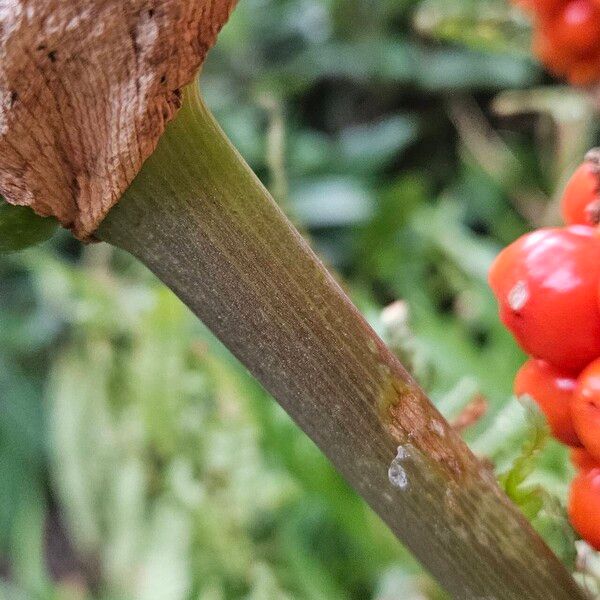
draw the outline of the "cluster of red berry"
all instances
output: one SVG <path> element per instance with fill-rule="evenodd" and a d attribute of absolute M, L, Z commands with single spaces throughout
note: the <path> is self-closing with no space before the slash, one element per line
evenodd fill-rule
<path fill-rule="evenodd" d="M 541 60 L 555 73 L 565 77 L 576 85 L 586 85 L 600 81 L 600 0 L 516 0 L 518 4 L 525 7 L 535 16 L 535 31 L 534 48 Z"/>
<path fill-rule="evenodd" d="M 531 396 L 541 408 L 555 437 L 572 448 L 571 458 L 579 473 L 570 487 L 569 516 L 574 527 L 595 549 L 600 549 L 600 227 L 600 149 L 589 153 L 566 187 L 562 201 L 562 215 L 567 227 L 541 229 L 523 236 L 501 252 L 490 269 L 489 281 L 499 303 L 501 320 L 512 333 L 520 345 L 531 357 L 518 372 L 515 382 L 515 394 Z"/>

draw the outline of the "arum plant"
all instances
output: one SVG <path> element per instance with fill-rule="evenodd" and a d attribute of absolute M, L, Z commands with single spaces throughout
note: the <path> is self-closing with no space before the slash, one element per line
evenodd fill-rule
<path fill-rule="evenodd" d="M 318 445 L 347 480 L 444 587 L 456 598 L 541 599 L 574 599 L 584 597 L 566 570 L 501 490 L 492 475 L 467 448 L 392 353 L 376 335 L 224 135 L 202 101 L 193 79 L 208 49 L 232 8 L 231 0 L 71 0 L 15 0 L 3 6 L 0 33 L 2 95 L 0 141 L 0 191 L 10 203 L 30 206 L 38 215 L 51 215 L 83 241 L 100 240 L 128 251 L 146 265 L 202 319 Z"/>

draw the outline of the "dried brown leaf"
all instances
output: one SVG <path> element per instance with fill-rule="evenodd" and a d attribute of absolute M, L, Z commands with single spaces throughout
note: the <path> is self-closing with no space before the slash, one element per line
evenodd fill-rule
<path fill-rule="evenodd" d="M 37 214 L 54 216 L 80 239 L 88 239 L 137 174 L 146 158 L 153 152 L 167 122 L 174 116 L 179 106 L 179 89 L 192 80 L 235 4 L 234 0 L 5 0 L 0 0 L 0 192 L 11 203 L 30 206 Z"/>

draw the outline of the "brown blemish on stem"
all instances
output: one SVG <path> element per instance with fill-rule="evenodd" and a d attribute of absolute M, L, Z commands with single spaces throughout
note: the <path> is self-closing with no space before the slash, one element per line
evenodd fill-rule
<path fill-rule="evenodd" d="M 451 474 L 453 479 L 460 480 L 464 471 L 462 458 L 451 444 L 452 430 L 445 420 L 431 404 L 422 391 L 416 384 L 398 379 L 390 379 L 384 389 L 385 390 L 378 402 L 378 411 L 384 425 L 391 435 L 399 445 L 410 443 L 418 449 L 424 449 L 440 466 Z"/>

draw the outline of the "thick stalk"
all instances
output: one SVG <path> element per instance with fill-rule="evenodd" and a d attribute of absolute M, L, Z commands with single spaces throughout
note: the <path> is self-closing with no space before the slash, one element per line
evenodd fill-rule
<path fill-rule="evenodd" d="M 497 486 L 494 479 L 465 446 L 398 361 L 375 334 L 278 207 L 224 135 L 192 87 L 185 92 L 182 112 L 168 127 L 157 148 L 118 205 L 110 213 L 98 231 L 99 238 L 127 250 L 143 262 L 197 314 L 279 402 L 402 541 L 455 598 L 570 600 L 584 597 L 564 568 Z"/>

